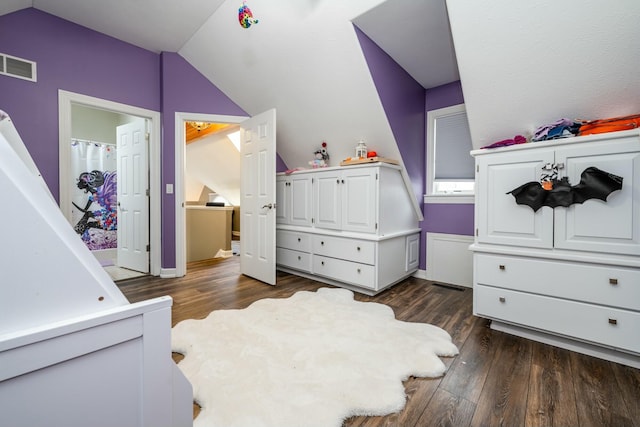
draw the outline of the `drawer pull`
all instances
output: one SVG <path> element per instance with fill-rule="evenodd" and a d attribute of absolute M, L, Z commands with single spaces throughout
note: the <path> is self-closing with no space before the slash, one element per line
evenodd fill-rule
<path fill-rule="evenodd" d="M 499 269 L 501 270 L 505 270 L 505 265 L 499 265 Z"/>
<path fill-rule="evenodd" d="M 618 279 L 612 278 L 609 279 L 609 284 L 613 285 L 617 285 L 618 283 Z"/>
<path fill-rule="evenodd" d="M 609 318 L 608 321 L 609 324 L 613 325 L 617 325 L 617 319 L 615 319 Z"/>
<path fill-rule="evenodd" d="M 502 303 L 506 302 L 506 298 L 504 297 L 499 297 L 499 301 Z"/>

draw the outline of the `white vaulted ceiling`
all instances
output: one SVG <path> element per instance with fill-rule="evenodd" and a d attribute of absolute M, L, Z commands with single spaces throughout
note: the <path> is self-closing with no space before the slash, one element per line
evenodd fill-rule
<path fill-rule="evenodd" d="M 278 119 L 278 152 L 289 167 L 306 166 L 316 148 L 326 139 L 333 164 L 352 154 L 353 148 L 361 137 L 383 156 L 401 158 L 358 42 L 352 20 L 423 85 L 436 85 L 458 80 L 451 46 L 423 49 L 438 41 L 451 41 L 443 0 L 352 0 L 250 0 L 246 2 L 260 22 L 247 30 L 238 25 L 237 14 L 241 0 L 184 0 L 177 2 L 150 0 L 32 0 L 5 0 L 0 5 L 0 14 L 30 6 L 152 51 L 172 51 L 180 54 L 243 109 L 252 115 L 276 107 Z M 407 16 L 401 12 L 409 7 L 418 18 L 407 26 Z M 441 61 L 432 60 L 435 54 L 443 55 Z M 430 25 L 438 21 L 445 25 Z"/>
<path fill-rule="evenodd" d="M 400 158 L 397 147 L 351 23 L 355 23 L 426 89 L 461 79 L 474 147 L 533 131 L 535 127 L 563 117 L 592 119 L 640 112 L 640 0 L 536 0 L 522 3 L 509 0 L 480 1 L 436 0 L 246 0 L 260 23 L 245 30 L 238 25 L 237 12 L 242 0 L 3 0 L 0 4 L 0 15 L 31 6 L 154 52 L 178 52 L 250 115 L 275 107 L 278 113 L 278 151 L 289 167 L 304 166 L 325 139 L 334 163 L 351 154 L 360 137 L 384 156 Z"/>

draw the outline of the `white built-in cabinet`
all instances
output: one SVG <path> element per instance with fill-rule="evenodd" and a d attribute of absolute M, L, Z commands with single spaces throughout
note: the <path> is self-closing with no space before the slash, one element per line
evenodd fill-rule
<path fill-rule="evenodd" d="M 493 328 L 637 367 L 640 363 L 640 139 L 638 130 L 526 144 L 493 150 L 479 150 L 472 152 L 476 161 L 476 203 L 475 207 L 476 235 L 472 249 L 474 253 L 474 314 L 491 319 Z M 605 201 L 593 199 L 566 207 L 542 207 L 536 212 L 527 205 L 518 205 L 510 191 L 527 182 L 540 180 L 543 165 L 548 163 L 559 165 L 559 177 L 567 176 L 572 185 L 579 184 L 582 171 L 591 166 L 624 178 L 622 189 L 611 193 Z"/>
<path fill-rule="evenodd" d="M 418 220 L 402 177 L 399 166 L 382 163 L 297 171 L 291 174 L 281 174 L 277 175 L 276 234 L 276 261 L 279 269 L 328 283 L 353 289 L 366 294 L 375 294 L 411 275 L 419 268 L 419 233 Z"/>

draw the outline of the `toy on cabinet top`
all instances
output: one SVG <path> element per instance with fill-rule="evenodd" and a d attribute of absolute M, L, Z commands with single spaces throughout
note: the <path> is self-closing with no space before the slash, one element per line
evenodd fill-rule
<path fill-rule="evenodd" d="M 326 142 L 322 141 L 322 147 L 314 152 L 314 158 L 311 162 L 310 160 L 308 164 L 314 168 L 326 167 L 329 166 L 329 156 L 328 152 L 326 148 L 327 146 Z"/>

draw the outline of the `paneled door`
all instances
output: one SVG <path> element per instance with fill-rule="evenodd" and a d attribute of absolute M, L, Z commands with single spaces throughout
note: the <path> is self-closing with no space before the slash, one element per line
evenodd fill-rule
<path fill-rule="evenodd" d="M 276 283 L 275 252 L 276 186 L 275 168 L 276 138 L 276 113 L 275 108 L 255 116 L 241 123 L 241 146 L 242 168 L 241 191 L 241 244 L 240 257 L 241 273 L 272 285 Z"/>
<path fill-rule="evenodd" d="M 117 266 L 145 273 L 149 273 L 149 199 L 147 133 L 145 119 L 136 119 L 135 121 L 117 127 L 117 204 L 118 208 L 117 215 Z"/>

